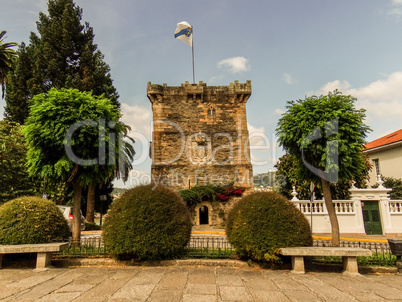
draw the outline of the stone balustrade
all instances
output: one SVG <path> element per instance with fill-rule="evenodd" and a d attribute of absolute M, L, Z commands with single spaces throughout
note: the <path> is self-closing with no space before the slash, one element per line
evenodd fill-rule
<path fill-rule="evenodd" d="M 402 236 L 402 200 L 390 200 L 389 193 L 392 189 L 385 188 L 380 177 L 378 180 L 379 187 L 375 188 L 366 188 L 364 189 L 356 188 L 353 184 L 350 190 L 351 196 L 350 200 L 333 200 L 333 204 L 337 215 L 341 233 L 352 233 L 356 234 L 361 233 L 366 233 L 363 211 L 364 203 L 377 202 L 378 206 L 378 214 L 381 221 L 381 227 L 383 234 L 394 234 L 397 236 Z M 327 209 L 325 204 L 325 200 L 298 200 L 297 193 L 294 186 L 293 189 L 291 202 L 304 214 L 311 224 L 313 233 L 331 233 L 331 227 Z"/>

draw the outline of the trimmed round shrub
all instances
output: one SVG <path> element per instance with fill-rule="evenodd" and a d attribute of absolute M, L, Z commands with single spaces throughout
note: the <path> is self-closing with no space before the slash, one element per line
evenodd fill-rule
<path fill-rule="evenodd" d="M 136 187 L 125 192 L 123 196 L 113 202 L 103 227 L 103 236 L 105 244 L 113 256 L 119 259 L 154 260 L 169 259 L 180 256 L 190 239 L 192 225 L 189 212 L 182 198 L 176 193 L 166 187 L 153 185 L 149 185 Z"/>
<path fill-rule="evenodd" d="M 51 201 L 37 197 L 20 197 L 9 201 L 0 207 L 0 244 L 6 245 L 21 244 L 33 244 L 40 243 L 61 242 L 68 241 L 69 237 L 69 229 L 66 221 L 58 207 Z"/>
<path fill-rule="evenodd" d="M 303 246 L 312 246 L 312 238 L 309 223 L 302 213 L 289 201 L 283 196 L 274 192 L 256 192 L 242 198 L 229 213 L 226 228 L 226 232 L 228 240 L 236 249 L 239 256 L 252 260 L 274 262 L 281 260 L 278 256 L 278 249 L 282 247 Z"/>

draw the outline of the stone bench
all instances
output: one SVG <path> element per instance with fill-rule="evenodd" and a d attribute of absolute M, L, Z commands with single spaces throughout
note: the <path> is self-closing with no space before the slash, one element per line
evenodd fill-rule
<path fill-rule="evenodd" d="M 304 273 L 304 256 L 338 256 L 342 257 L 343 263 L 343 273 L 348 274 L 358 274 L 357 256 L 371 256 L 372 252 L 368 249 L 348 247 L 290 247 L 288 248 L 281 248 L 279 252 L 282 255 L 287 256 L 291 256 L 292 266 L 292 272 L 297 273 Z"/>
<path fill-rule="evenodd" d="M 2 266 L 3 254 L 8 254 L 31 253 L 37 253 L 37 257 L 36 266 L 37 269 L 42 269 L 47 267 L 50 265 L 53 252 L 57 252 L 69 248 L 69 242 L 65 242 L 63 243 L 54 243 L 32 244 L 10 245 L 0 245 L 0 269 Z"/>

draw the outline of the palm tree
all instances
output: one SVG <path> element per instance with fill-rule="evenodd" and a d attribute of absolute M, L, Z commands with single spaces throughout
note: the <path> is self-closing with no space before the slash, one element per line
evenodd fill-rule
<path fill-rule="evenodd" d="M 2 98 L 3 100 L 5 95 L 5 91 L 6 77 L 8 72 L 12 70 L 12 62 L 13 57 L 17 55 L 16 51 L 10 48 L 15 46 L 19 45 L 18 44 L 14 42 L 7 42 L 9 43 L 4 42 L 5 38 L 6 30 L 5 32 L 4 30 L 0 32 L 0 80 L 2 91 Z"/>
<path fill-rule="evenodd" d="M 117 165 L 113 175 L 109 179 L 105 179 L 105 183 L 112 180 L 114 178 L 122 179 L 125 183 L 129 176 L 129 171 L 133 169 L 132 163 L 134 159 L 135 151 L 132 143 L 135 143 L 134 139 L 128 136 L 128 132 L 132 129 L 127 125 L 123 124 L 124 127 L 123 132 L 123 138 L 121 141 L 119 140 L 121 150 L 118 155 L 119 156 Z M 103 184 L 93 184 L 88 186 L 87 201 L 86 223 L 94 223 L 95 201 L 95 197 L 96 186 L 102 187 Z"/>

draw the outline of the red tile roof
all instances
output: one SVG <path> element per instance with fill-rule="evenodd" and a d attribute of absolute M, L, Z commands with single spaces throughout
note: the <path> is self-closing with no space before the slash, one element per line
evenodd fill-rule
<path fill-rule="evenodd" d="M 365 146 L 366 150 L 384 146 L 390 144 L 397 142 L 402 141 L 402 129 L 385 136 L 373 141 L 366 144 Z"/>

